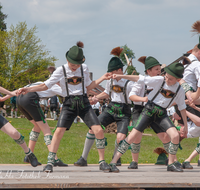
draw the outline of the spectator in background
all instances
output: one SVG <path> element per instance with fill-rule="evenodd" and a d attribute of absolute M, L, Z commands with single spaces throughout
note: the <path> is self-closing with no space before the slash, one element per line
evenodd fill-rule
<path fill-rule="evenodd" d="M 51 97 L 50 99 L 49 97 L 48 104 L 49 106 L 50 104 L 50 110 L 51 118 L 55 120 L 57 119 L 57 111 L 59 108 L 59 100 L 56 94 L 55 96 Z"/>
<path fill-rule="evenodd" d="M 99 102 L 99 101 L 95 104 L 91 105 L 92 107 L 92 108 L 97 116 L 99 116 L 99 110 L 101 106 Z"/>
<path fill-rule="evenodd" d="M 56 69 L 54 66 L 50 66 L 47 68 L 50 73 L 49 78 L 51 76 Z"/>
<path fill-rule="evenodd" d="M 24 151 L 25 155 L 26 155 L 27 159 L 32 166 L 35 167 L 38 165 L 38 161 L 36 157 L 30 149 L 31 148 L 28 148 L 25 141 L 24 142 L 24 138 L 21 133 L 20 133 L 11 125 L 9 121 L 5 119 L 1 114 L 0 116 L 0 130 L 11 137 Z M 4 97 L 0 97 L 0 101 L 4 102 L 7 99 L 11 97 L 16 95 L 16 92 L 11 92 L 8 90 L 0 86 L 0 89 L 1 93 L 6 94 L 8 94 Z M 3 147 L 3 144 L 2 145 Z"/>
<path fill-rule="evenodd" d="M 103 103 L 102 107 L 101 108 L 101 114 L 107 106 L 107 101 L 106 99 Z"/>
<path fill-rule="evenodd" d="M 42 110 L 45 116 L 45 119 L 47 117 L 48 109 L 48 103 L 47 99 L 41 99 L 39 103 L 41 108 L 42 108 Z"/>
<path fill-rule="evenodd" d="M 17 116 L 17 111 L 16 100 L 16 96 L 14 96 L 10 98 L 11 108 L 11 118 L 13 118 L 13 114 L 15 110 L 15 118 L 19 118 Z"/>
<path fill-rule="evenodd" d="M 1 102 L 0 103 L 0 115 L 4 116 L 3 115 L 3 113 L 4 101 L 3 101 Z M 0 93 L 0 97 L 3 97 L 2 93 L 1 95 Z"/>

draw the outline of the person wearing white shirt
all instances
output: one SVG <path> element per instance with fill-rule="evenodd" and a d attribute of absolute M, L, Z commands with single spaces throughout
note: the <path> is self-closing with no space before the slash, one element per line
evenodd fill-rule
<path fill-rule="evenodd" d="M 184 120 L 184 135 L 188 134 L 187 133 L 187 121 L 186 117 L 185 93 L 178 83 L 183 76 L 184 68 L 182 64 L 176 62 L 165 68 L 164 69 L 166 72 L 165 78 L 161 76 L 149 77 L 150 76 L 145 77 L 141 75 L 138 76 L 134 75 L 120 75 L 114 74 L 113 77 L 115 79 L 119 78 L 123 78 L 137 82 L 140 84 L 145 84 L 153 87 L 153 90 L 149 93 L 148 98 L 148 102 L 139 117 L 136 125 L 131 132 L 126 138 L 120 145 L 113 159 L 110 164 L 111 166 L 111 172 L 119 172 L 119 170 L 116 166 L 117 161 L 128 149 L 131 143 L 137 138 L 142 138 L 142 131 L 153 122 L 159 125 L 160 128 L 165 131 L 169 136 L 171 140 L 169 147 L 169 153 L 167 171 L 182 172 L 184 171 L 175 165 L 176 152 L 177 152 L 179 145 L 179 135 L 174 125 L 169 118 L 167 114 L 166 108 L 170 107 L 175 101 L 178 106 L 179 110 L 180 110 Z"/>
<path fill-rule="evenodd" d="M 100 123 L 89 102 L 87 95 L 87 91 L 91 90 L 104 80 L 106 80 L 110 77 L 107 73 L 95 81 L 91 81 L 88 68 L 86 64 L 83 64 L 85 60 L 82 49 L 84 45 L 82 42 L 77 42 L 77 44 L 69 49 L 66 54 L 67 63 L 62 66 L 57 68 L 53 73 L 50 78 L 40 85 L 21 89 L 19 90 L 19 94 L 24 93 L 38 91 L 43 91 L 48 89 L 58 82 L 60 82 L 60 86 L 62 90 L 62 96 L 65 97 L 62 110 L 58 120 L 57 127 L 54 133 L 53 138 L 51 142 L 51 149 L 49 152 L 47 165 L 43 169 L 44 172 L 53 172 L 53 167 L 55 160 L 56 153 L 59 147 L 60 142 L 66 130 L 69 130 L 75 118 L 79 115 L 83 120 L 88 127 L 94 131 L 96 139 L 96 145 L 98 150 L 99 156 L 99 169 L 105 171 L 110 171 L 110 166 L 105 162 L 104 158 L 105 140 L 103 130 L 100 125 Z"/>
<path fill-rule="evenodd" d="M 133 101 L 134 105 L 132 117 L 133 117 L 133 124 L 132 128 L 136 127 L 137 121 L 138 119 L 144 107 L 144 106 L 148 100 L 147 95 L 148 97 L 149 93 L 153 90 L 153 87 L 145 85 L 146 84 L 140 84 L 137 82 L 135 82 L 130 95 L 130 99 Z M 149 57 L 143 56 L 138 59 L 138 61 L 142 62 L 145 66 L 145 74 L 151 77 L 158 76 L 160 76 L 161 72 L 161 64 L 153 57 Z M 170 139 L 166 132 L 161 128 L 155 122 L 151 122 L 150 126 L 154 131 L 162 142 L 164 147 L 167 152 L 169 152 Z M 141 139 L 139 138 L 135 139 L 131 145 L 132 159 L 132 161 L 128 167 L 128 169 L 138 169 L 138 160 L 140 149 L 140 143 Z M 162 162 L 166 163 L 168 159 L 162 161 Z M 176 164 L 182 165 L 178 161 Z"/>
<path fill-rule="evenodd" d="M 58 116 L 57 111 L 59 108 L 59 99 L 57 95 L 54 96 L 48 99 L 48 103 L 50 108 L 50 114 L 52 119 L 56 120 L 57 118 L 57 114 Z"/>
<path fill-rule="evenodd" d="M 97 103 L 92 105 L 92 108 L 97 116 L 99 116 L 99 112 L 100 106 L 99 100 Z"/>
<path fill-rule="evenodd" d="M 173 114 L 173 118 L 178 121 L 178 123 L 177 130 L 178 130 L 180 135 L 180 139 L 183 140 L 184 138 L 193 138 L 200 137 L 200 117 L 197 116 L 187 111 L 186 112 L 186 113 L 189 119 L 187 123 L 188 127 L 188 132 L 186 137 L 183 135 L 183 131 L 184 127 L 182 123 L 179 123 L 179 120 L 182 118 L 176 113 Z M 198 155 L 200 155 L 200 140 L 198 144 L 197 142 L 197 147 L 195 149 L 187 159 L 186 158 L 182 164 L 182 168 L 185 169 L 193 169 L 193 167 L 190 163 L 194 157 L 195 158 Z"/>
<path fill-rule="evenodd" d="M 63 96 L 62 91 L 59 85 L 55 84 L 49 89 L 45 91 L 33 92 L 28 93 L 24 95 L 22 94 L 17 97 L 17 105 L 19 109 L 25 116 L 34 126 L 29 136 L 29 147 L 32 151 L 33 152 L 40 133 L 40 131 L 42 131 L 44 135 L 44 139 L 45 143 L 49 150 L 50 150 L 52 136 L 50 128 L 45 118 L 44 112 L 43 111 L 40 105 L 40 101 L 41 99 L 46 100 L 51 97 L 56 95 L 57 94 Z M 69 165 L 65 164 L 59 159 L 58 159 L 56 155 L 54 166 L 67 166 Z M 42 82 L 35 82 L 24 87 L 26 88 L 44 83 Z M 25 156 L 24 161 L 24 162 L 28 162 L 27 156 L 26 158 Z M 38 165 L 41 165 L 40 161 L 39 163 L 38 161 Z"/>
<path fill-rule="evenodd" d="M 114 154 L 116 152 L 120 142 L 124 139 L 125 139 L 128 132 L 128 126 L 130 121 L 131 115 L 131 100 L 129 99 L 131 90 L 133 86 L 134 82 L 121 78 L 122 79 L 112 80 L 114 79 L 107 80 L 106 85 L 104 92 L 101 93 L 91 98 L 91 104 L 95 105 L 96 103 L 102 99 L 106 99 L 110 98 L 111 101 L 105 109 L 98 117 L 99 120 L 102 126 L 106 127 L 110 124 L 114 122 L 116 122 L 117 126 L 117 135 L 115 143 L 115 147 Z M 82 156 L 78 159 L 79 160 L 73 164 L 76 166 L 87 166 L 87 158 L 90 150 L 94 142 L 94 132 L 90 129 L 88 133 L 87 132 L 84 148 L 82 154 Z M 113 49 L 111 53 L 113 52 L 117 52 L 117 57 L 112 57 L 109 62 L 108 64 L 108 68 L 107 72 L 112 74 L 116 73 L 119 74 L 123 74 L 123 68 L 124 64 L 122 62 L 119 58 L 120 53 L 123 49 L 119 47 Z M 121 161 L 119 159 L 118 164 L 121 165 Z"/>
<path fill-rule="evenodd" d="M 24 138 L 21 133 L 20 133 L 12 126 L 8 120 L 1 115 L 0 116 L 0 130 L 8 135 L 23 149 L 26 156 L 30 164 L 34 167 L 36 167 L 38 165 L 38 161 L 36 157 L 33 153 L 30 148 L 28 148 L 25 141 L 24 142 Z M 8 95 L 4 96 L 5 97 L 0 97 L 0 101 L 2 102 L 6 100 L 11 97 L 16 96 L 16 91 L 11 92 L 8 90 L 0 86 L 0 92 Z"/>
<path fill-rule="evenodd" d="M 186 96 L 191 103 L 191 97 L 193 101 L 194 101 L 199 98 L 200 94 L 200 50 L 198 47 L 198 43 L 192 50 L 192 52 L 188 57 L 191 63 L 186 65 L 185 68 L 183 76 L 183 79 L 181 79 L 180 83 L 184 90 L 185 90 Z M 189 105 L 187 105 L 186 110 L 200 117 L 200 112 L 196 110 Z M 177 114 L 181 117 L 180 112 L 178 111 L 176 106 L 175 106 Z M 179 122 L 183 124 L 183 120 L 181 119 Z M 197 106 L 199 106 L 198 104 Z"/>

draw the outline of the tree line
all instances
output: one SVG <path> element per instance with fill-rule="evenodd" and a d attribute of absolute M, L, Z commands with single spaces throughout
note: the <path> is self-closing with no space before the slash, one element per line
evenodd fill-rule
<path fill-rule="evenodd" d="M 37 31 L 37 27 L 35 26 L 32 28 L 28 29 L 26 22 L 20 22 L 15 26 L 11 25 L 8 31 L 5 22 L 7 15 L 2 12 L 2 5 L 0 5 L 0 69 L 1 73 L 0 78 L 0 85 L 9 90 L 13 90 L 26 85 L 32 83 L 39 81 L 43 81 L 47 79 L 49 75 L 48 69 L 47 71 L 48 66 L 55 66 L 55 61 L 57 61 L 56 57 L 50 55 L 49 51 L 45 49 L 45 45 L 43 45 L 41 39 L 36 36 Z"/>

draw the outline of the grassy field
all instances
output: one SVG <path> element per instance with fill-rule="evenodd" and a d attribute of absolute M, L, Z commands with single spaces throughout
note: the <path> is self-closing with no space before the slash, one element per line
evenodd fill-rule
<path fill-rule="evenodd" d="M 58 150 L 58 157 L 62 159 L 66 164 L 73 164 L 81 156 L 84 145 L 85 138 L 88 128 L 84 123 L 80 123 L 76 124 L 73 124 L 70 130 L 65 132 Z M 23 164 L 24 153 L 20 146 L 18 145 L 8 136 L 2 132 L 0 134 L 1 153 L 0 160 L 0 164 Z M 143 136 L 141 144 L 141 149 L 139 159 L 139 163 L 156 163 L 158 155 L 155 153 L 153 153 L 153 150 L 158 147 L 162 147 L 162 143 L 151 129 L 146 129 L 144 133 L 148 134 L 152 134 L 152 136 Z M 33 126 L 27 119 L 21 118 L 15 119 L 7 118 L 10 122 L 21 134 L 25 136 L 25 140 L 28 145 L 29 134 Z M 182 150 L 179 149 L 177 155 L 179 161 L 182 162 L 188 157 L 195 148 L 198 142 L 198 138 L 191 139 L 185 139 L 181 142 Z M 42 132 L 40 135 L 34 152 L 40 162 L 44 164 L 47 162 L 48 150 L 44 142 Z M 112 157 L 114 149 L 114 145 L 116 134 L 109 134 L 105 133 L 105 137 L 107 137 L 108 144 L 105 150 L 105 160 L 109 163 Z M 94 143 L 87 160 L 89 164 L 98 164 L 98 152 Z M 131 153 L 129 149 L 122 157 L 122 163 L 127 164 L 131 162 Z M 56 125 L 57 121 L 48 120 L 48 123 L 52 131 Z M 197 163 L 198 157 L 197 157 L 191 162 Z"/>

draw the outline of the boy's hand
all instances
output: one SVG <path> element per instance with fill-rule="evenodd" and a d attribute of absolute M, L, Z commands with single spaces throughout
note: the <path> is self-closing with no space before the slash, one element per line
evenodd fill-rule
<path fill-rule="evenodd" d="M 143 98 L 145 100 L 142 102 L 148 102 L 148 97 L 147 96 Z"/>
<path fill-rule="evenodd" d="M 189 90 L 186 94 L 187 99 L 189 103 L 189 104 L 193 104 L 193 100 L 191 96 L 192 94 L 191 90 L 190 92 Z"/>
<path fill-rule="evenodd" d="M 96 104 L 98 101 L 98 97 L 97 99 L 95 95 L 94 97 L 90 97 L 89 100 L 91 105 Z"/>
<path fill-rule="evenodd" d="M 28 93 L 28 88 L 22 88 L 18 90 L 16 94 L 17 94 L 17 96 L 21 95 L 22 93 L 24 95 Z"/>
<path fill-rule="evenodd" d="M 103 80 L 107 80 L 111 79 L 111 73 L 106 73 L 102 76 L 103 78 Z"/>
<path fill-rule="evenodd" d="M 118 74 L 113 74 L 112 77 L 113 79 L 117 79 L 120 78 Z"/>
<path fill-rule="evenodd" d="M 181 120 L 181 118 L 177 113 L 173 113 L 173 118 L 176 120 Z"/>
<path fill-rule="evenodd" d="M 12 96 L 17 96 L 17 90 L 11 92 Z"/>
<path fill-rule="evenodd" d="M 183 131 L 183 137 L 187 138 L 187 136 L 188 130 L 186 126 L 184 126 Z"/>

